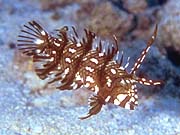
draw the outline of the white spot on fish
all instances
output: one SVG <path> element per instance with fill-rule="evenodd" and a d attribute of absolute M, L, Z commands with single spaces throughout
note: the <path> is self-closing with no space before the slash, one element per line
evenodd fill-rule
<path fill-rule="evenodd" d="M 66 59 L 65 57 L 65 61 L 69 63 L 71 63 L 71 59 L 67 57 Z"/>
<path fill-rule="evenodd" d="M 55 41 L 54 40 L 54 44 L 59 47 L 60 45 L 60 43 L 58 43 Z"/>
<path fill-rule="evenodd" d="M 72 48 L 69 48 L 69 52 L 74 53 L 76 52 L 76 50 Z"/>
<path fill-rule="evenodd" d="M 111 73 L 114 74 L 116 74 L 116 70 L 115 69 L 111 69 Z"/>
<path fill-rule="evenodd" d="M 96 64 L 98 64 L 98 60 L 94 58 L 91 58 L 90 61 Z"/>
<path fill-rule="evenodd" d="M 81 47 L 81 44 L 79 43 L 76 44 L 77 47 Z"/>
<path fill-rule="evenodd" d="M 117 98 L 121 103 L 127 96 L 127 94 L 119 94 L 117 97 Z"/>
<path fill-rule="evenodd" d="M 43 31 L 41 31 L 41 33 L 44 37 L 46 34 L 46 33 L 43 29 Z"/>
<path fill-rule="evenodd" d="M 44 42 L 44 40 L 38 39 L 37 38 L 34 42 L 34 43 L 40 45 L 38 44 L 43 44 Z"/>
<path fill-rule="evenodd" d="M 96 82 L 94 80 L 91 76 L 87 76 L 86 79 L 86 81 L 88 81 L 92 83 Z"/>
<path fill-rule="evenodd" d="M 116 99 L 115 98 L 114 103 L 115 105 L 119 105 L 120 103 L 120 101 Z"/>
<path fill-rule="evenodd" d="M 93 68 L 87 66 L 86 68 L 85 66 L 85 69 L 91 72 L 95 71 L 94 70 Z"/>
<path fill-rule="evenodd" d="M 108 96 L 105 100 L 105 102 L 108 102 L 110 100 L 111 96 Z"/>

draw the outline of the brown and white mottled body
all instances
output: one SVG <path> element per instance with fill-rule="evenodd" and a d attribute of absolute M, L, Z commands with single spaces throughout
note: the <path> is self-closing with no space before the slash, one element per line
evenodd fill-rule
<path fill-rule="evenodd" d="M 56 73 L 54 77 L 49 83 L 54 83 L 54 82 L 58 83 L 56 87 L 59 89 L 63 90 L 65 89 L 69 89 L 71 88 L 66 86 L 68 86 L 72 83 L 74 78 L 75 78 L 75 74 L 78 72 L 80 63 L 81 63 L 82 59 L 82 57 L 86 55 L 89 50 L 91 50 L 92 46 L 93 39 L 95 38 L 95 34 L 85 29 L 85 37 L 82 39 L 83 40 L 78 42 L 78 36 L 76 32 L 76 37 L 73 38 L 64 48 L 62 53 L 62 57 L 59 60 L 60 66 L 56 71 Z M 75 29 L 74 30 L 75 32 Z"/>
<path fill-rule="evenodd" d="M 94 91 L 96 94 L 99 90 L 99 88 L 101 84 L 101 80 L 100 79 L 103 74 L 104 69 L 108 61 L 112 60 L 112 59 L 117 52 L 118 49 L 117 44 L 114 46 L 106 46 L 100 41 L 97 47 L 94 49 L 90 51 L 83 57 L 81 62 L 78 68 L 78 72 L 76 73 L 75 78 L 73 82 L 70 86 L 74 89 L 80 88 L 81 87 L 85 87 L 92 91 Z M 112 50 L 109 49 L 111 48 Z"/>
<path fill-rule="evenodd" d="M 35 21 L 32 21 L 27 24 L 29 25 L 24 25 L 24 28 L 19 36 L 18 41 L 18 49 L 22 51 L 25 54 L 32 57 L 33 59 L 35 70 L 38 76 L 42 79 L 48 79 L 49 83 L 55 83 L 56 87 L 61 90 L 70 89 L 76 89 L 81 87 L 85 87 L 94 93 L 89 99 L 90 110 L 87 116 L 80 118 L 85 119 L 100 112 L 102 106 L 108 103 L 111 103 L 130 110 L 134 110 L 138 103 L 138 99 L 136 82 L 145 85 L 158 85 L 162 83 L 160 81 L 156 81 L 150 80 L 136 76 L 136 72 L 140 67 L 148 52 L 156 37 L 157 31 L 157 25 L 152 36 L 149 40 L 146 48 L 142 51 L 141 55 L 135 63 L 132 68 L 130 72 L 126 70 L 129 64 L 129 58 L 125 65 L 123 65 L 123 53 L 120 59 L 119 58 L 120 55 L 118 49 L 117 40 L 114 35 L 115 46 L 108 46 L 107 43 L 102 43 L 101 39 L 93 50 L 93 40 L 97 39 L 95 34 L 85 29 L 84 31 L 85 35 L 81 39 L 73 26 L 71 30 L 71 34 L 67 33 L 69 32 L 67 26 L 57 30 L 58 31 L 57 38 L 49 34 Z M 116 56 L 115 60 L 112 59 Z"/>
<path fill-rule="evenodd" d="M 138 101 L 137 88 L 136 83 L 138 83 L 146 85 L 158 85 L 162 83 L 159 81 L 148 80 L 144 78 L 140 78 L 135 75 L 135 72 L 138 70 L 151 46 L 155 39 L 157 31 L 157 25 L 156 27 L 153 35 L 150 39 L 147 44 L 147 47 L 142 51 L 141 55 L 131 70 L 129 74 L 126 70 L 128 63 L 124 66 L 122 66 L 123 56 L 123 54 L 119 63 L 119 65 L 117 61 L 111 61 L 106 65 L 104 70 L 103 73 L 104 74 L 103 78 L 100 78 L 102 84 L 97 94 L 90 98 L 90 99 L 94 99 L 89 101 L 90 107 L 89 113 L 84 117 L 80 117 L 80 119 L 85 119 L 100 112 L 102 105 L 108 103 L 112 103 L 121 107 L 126 108 L 124 109 L 134 110 L 137 105 L 138 105 Z"/>

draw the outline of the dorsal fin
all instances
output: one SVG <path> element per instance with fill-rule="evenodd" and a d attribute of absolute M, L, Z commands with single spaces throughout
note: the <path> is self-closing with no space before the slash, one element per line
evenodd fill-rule
<path fill-rule="evenodd" d="M 157 24 L 156 24 L 153 35 L 151 37 L 148 41 L 147 44 L 146 48 L 142 51 L 141 55 L 136 62 L 131 70 L 131 74 L 133 74 L 138 70 L 142 63 L 145 57 L 149 50 L 155 39 L 157 34 L 157 30 L 158 28 Z"/>

